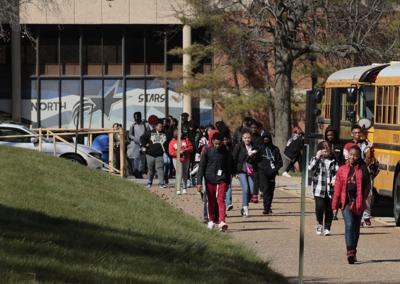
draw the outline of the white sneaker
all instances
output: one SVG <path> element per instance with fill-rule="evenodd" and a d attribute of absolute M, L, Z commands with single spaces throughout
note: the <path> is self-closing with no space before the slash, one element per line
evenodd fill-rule
<path fill-rule="evenodd" d="M 214 226 L 214 222 L 213 221 L 209 221 L 207 225 L 207 228 L 211 230 L 212 230 Z"/>
<path fill-rule="evenodd" d="M 177 192 L 177 195 L 181 195 L 181 191 L 179 189 Z"/>
<path fill-rule="evenodd" d="M 224 221 L 221 221 L 218 226 L 218 227 L 221 232 L 225 232 L 227 230 L 228 226 Z"/>
<path fill-rule="evenodd" d="M 316 235 L 322 235 L 323 231 L 323 226 L 319 224 L 317 224 L 316 227 Z"/>
<path fill-rule="evenodd" d="M 291 174 L 290 176 L 289 173 L 287 173 L 286 171 L 282 173 L 283 178 L 284 177 L 291 178 Z"/>
<path fill-rule="evenodd" d="M 330 230 L 326 229 L 324 229 L 324 234 L 325 236 L 329 236 L 331 234 Z"/>
<path fill-rule="evenodd" d="M 249 215 L 249 211 L 247 206 L 244 206 L 241 211 L 242 216 L 244 217 L 248 217 Z"/>
<path fill-rule="evenodd" d="M 183 189 L 182 190 L 182 194 L 187 194 L 187 190 L 185 188 Z"/>

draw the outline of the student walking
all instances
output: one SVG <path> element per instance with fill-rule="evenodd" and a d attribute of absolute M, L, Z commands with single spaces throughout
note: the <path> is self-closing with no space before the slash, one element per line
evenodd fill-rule
<path fill-rule="evenodd" d="M 354 264 L 357 260 L 356 254 L 360 231 L 360 225 L 363 212 L 365 208 L 366 191 L 370 186 L 371 181 L 368 170 L 364 162 L 361 158 L 361 149 L 355 145 L 349 149 L 348 156 L 348 160 L 346 164 L 340 167 L 336 175 L 336 178 L 332 203 L 332 209 L 335 210 L 341 207 L 345 225 L 345 237 L 347 252 L 347 259 L 349 264 Z"/>
<path fill-rule="evenodd" d="M 215 203 L 218 203 L 218 216 L 219 222 L 218 227 L 221 231 L 225 231 L 228 227 L 225 221 L 225 196 L 228 184 L 230 180 L 232 171 L 231 169 L 232 163 L 232 158 L 230 154 L 223 145 L 223 136 L 218 133 L 213 135 L 212 140 L 212 146 L 204 151 L 199 164 L 199 169 L 197 179 L 197 187 L 198 191 L 202 191 L 202 180 L 205 179 L 206 185 L 206 192 L 208 200 L 208 228 L 211 229 L 214 227 L 215 213 Z"/>
<path fill-rule="evenodd" d="M 271 214 L 272 212 L 271 205 L 273 200 L 275 187 L 275 180 L 279 170 L 283 165 L 282 158 L 279 149 L 274 145 L 272 141 L 272 137 L 271 133 L 267 132 L 263 132 L 262 138 L 264 143 L 260 145 L 260 149 L 257 168 L 261 191 L 263 192 L 263 205 L 264 207 L 263 214 Z"/>
<path fill-rule="evenodd" d="M 147 131 L 140 139 L 141 143 L 145 148 L 147 164 L 148 172 L 148 177 L 147 188 L 151 188 L 153 181 L 154 176 L 156 170 L 159 181 L 159 185 L 161 189 L 166 187 L 164 179 L 164 154 L 166 151 L 167 143 L 167 139 L 166 135 L 163 131 L 163 125 L 161 119 L 155 124 L 155 128 L 151 131 Z"/>
<path fill-rule="evenodd" d="M 182 135 L 181 140 L 180 158 L 181 164 L 181 174 L 182 180 L 180 181 L 177 180 L 176 182 L 182 182 L 182 191 L 178 190 L 177 193 L 178 195 L 187 193 L 187 184 L 189 175 L 189 171 L 190 155 L 193 151 L 193 146 L 188 138 Z M 173 138 L 170 142 L 169 147 L 169 153 L 173 160 L 173 164 L 176 170 L 177 164 L 177 160 L 176 162 L 177 157 L 178 141 L 178 131 L 177 128 L 174 132 Z M 176 177 L 178 177 L 178 173 L 176 173 Z"/>
<path fill-rule="evenodd" d="M 142 122 L 142 117 L 140 112 L 134 112 L 134 122 L 130 128 L 129 132 L 129 136 L 130 142 L 127 148 L 127 156 L 130 162 L 133 175 L 137 178 L 141 178 L 145 168 L 145 154 L 141 151 L 140 138 L 145 132 L 149 130 L 148 126 L 143 120 Z"/>
<path fill-rule="evenodd" d="M 300 128 L 296 127 L 295 126 L 292 130 L 292 135 L 290 139 L 288 141 L 286 146 L 284 150 L 284 154 L 285 158 L 289 160 L 290 162 L 283 173 L 282 172 L 282 176 L 287 177 L 291 177 L 289 173 L 292 169 L 294 170 L 295 163 L 298 162 L 299 166 L 301 166 L 301 155 L 302 149 L 304 144 L 303 133 Z"/>
<path fill-rule="evenodd" d="M 320 235 L 324 234 L 326 236 L 331 234 L 331 225 L 333 218 L 333 213 L 331 201 L 333 194 L 333 188 L 335 181 L 336 172 L 338 169 L 338 165 L 328 142 L 323 141 L 318 144 L 316 156 L 312 158 L 307 169 L 313 172 L 312 182 L 313 186 L 313 192 L 315 203 L 315 210 L 317 222 L 316 229 L 316 234 Z M 325 220 L 323 219 L 325 214 Z"/>
<path fill-rule="evenodd" d="M 258 151 L 254 147 L 251 140 L 251 134 L 245 130 L 242 134 L 242 143 L 236 145 L 233 151 L 233 156 L 234 164 L 236 167 L 234 170 L 238 178 L 239 178 L 242 189 L 242 206 L 241 213 L 243 217 L 248 217 L 249 213 L 249 209 L 248 209 L 250 197 L 254 192 L 254 182 L 253 177 L 256 170 L 256 154 Z"/>
<path fill-rule="evenodd" d="M 232 176 L 230 176 L 228 184 L 225 198 L 226 206 L 226 210 L 229 211 L 233 209 L 232 200 Z M 233 150 L 231 140 L 229 134 L 230 133 L 225 133 L 225 134 L 223 138 L 223 144 L 230 156 L 232 157 L 232 152 Z"/>

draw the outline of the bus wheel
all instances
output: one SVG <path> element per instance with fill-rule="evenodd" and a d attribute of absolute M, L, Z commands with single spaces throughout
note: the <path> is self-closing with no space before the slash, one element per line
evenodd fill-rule
<path fill-rule="evenodd" d="M 393 196 L 394 210 L 394 214 L 396 226 L 400 226 L 400 174 L 399 171 L 396 175 L 393 191 Z"/>

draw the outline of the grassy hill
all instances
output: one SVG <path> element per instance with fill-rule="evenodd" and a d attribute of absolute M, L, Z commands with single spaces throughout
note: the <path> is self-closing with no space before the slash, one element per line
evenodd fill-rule
<path fill-rule="evenodd" d="M 0 146 L 0 276 L 1 282 L 46 283 L 197 283 L 286 283 L 285 279 L 269 269 L 267 263 L 263 262 L 252 252 L 231 242 L 229 236 L 216 232 L 210 232 L 196 220 L 173 208 L 148 191 L 132 183 L 99 171 L 91 170 L 65 160 L 46 156 L 37 152 Z"/>

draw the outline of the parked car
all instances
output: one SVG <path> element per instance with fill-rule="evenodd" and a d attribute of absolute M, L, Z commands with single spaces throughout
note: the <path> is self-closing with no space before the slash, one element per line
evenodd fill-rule
<path fill-rule="evenodd" d="M 73 143 L 69 144 L 62 142 L 56 142 L 56 156 L 67 159 L 92 168 L 102 168 L 102 163 L 96 160 L 97 159 L 102 160 L 102 153 L 93 148 L 80 144 L 77 145 L 77 151 L 75 155 L 75 147 Z M 22 125 L 10 123 L 0 123 L 0 145 L 4 145 L 35 150 L 39 150 L 39 137 L 33 137 L 9 138 L 3 138 L 4 136 L 27 135 L 31 135 L 38 134 Z M 54 145 L 53 141 L 42 137 L 42 152 L 50 155 L 54 155 Z M 95 158 L 90 157 L 84 154 L 89 154 Z"/>

